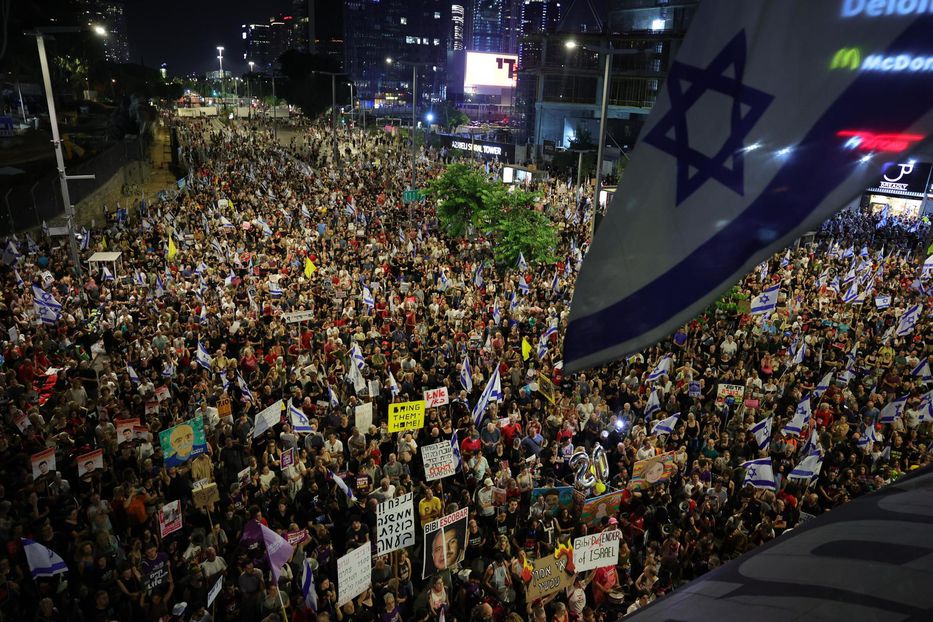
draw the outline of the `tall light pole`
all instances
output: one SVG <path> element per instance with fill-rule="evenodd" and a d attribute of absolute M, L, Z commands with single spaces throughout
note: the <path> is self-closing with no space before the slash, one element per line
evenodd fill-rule
<path fill-rule="evenodd" d="M 66 172 L 51 83 L 48 62 L 45 47 L 45 39 L 53 34 L 81 32 L 82 29 L 74 27 L 51 27 L 37 30 L 28 34 L 36 37 L 37 46 L 44 88 L 46 93 L 47 104 L 58 173 L 68 233 L 70 255 L 78 275 L 82 277 L 83 271 L 75 236 L 74 207 L 71 203 L 68 180 L 94 180 L 96 175 L 82 175 L 68 176 Z M 107 31 L 101 26 L 93 26 L 92 31 L 99 36 L 107 36 Z"/>
<path fill-rule="evenodd" d="M 420 66 L 426 66 L 431 63 L 419 63 L 397 60 L 387 57 L 385 62 L 390 65 L 394 63 L 400 65 L 408 65 L 412 67 L 412 118 L 411 141 L 412 145 L 411 152 L 411 189 L 416 190 L 416 143 L 415 136 L 417 120 L 417 100 L 418 96 L 417 85 L 417 68 Z"/>
<path fill-rule="evenodd" d="M 223 58 L 223 54 L 224 46 L 216 46 L 219 54 L 217 57 L 219 61 L 219 71 L 220 91 L 220 95 L 225 109 L 224 88 L 224 78 L 222 62 Z"/>
<path fill-rule="evenodd" d="M 254 65 L 254 61 L 248 61 L 249 69 L 249 74 L 247 82 L 248 94 L 249 99 L 251 100 L 251 80 L 253 72 Z"/>
<path fill-rule="evenodd" d="M 345 72 L 312 71 L 312 73 L 331 76 L 332 88 L 332 137 L 333 161 L 336 165 L 339 159 L 337 141 L 336 118 L 336 76 L 341 75 L 346 75 Z M 351 106 L 352 104 L 352 90 L 351 92 Z"/>
<path fill-rule="evenodd" d="M 610 41 L 608 46 L 593 46 L 586 44 L 581 45 L 572 40 L 568 40 L 564 45 L 569 49 L 582 48 L 605 56 L 602 95 L 601 100 L 599 134 L 597 145 L 596 170 L 594 203 L 593 232 L 601 219 L 599 200 L 602 187 L 602 163 L 604 154 L 610 78 L 612 60 L 615 55 L 635 55 L 643 52 L 639 50 L 629 49 L 615 49 Z"/>

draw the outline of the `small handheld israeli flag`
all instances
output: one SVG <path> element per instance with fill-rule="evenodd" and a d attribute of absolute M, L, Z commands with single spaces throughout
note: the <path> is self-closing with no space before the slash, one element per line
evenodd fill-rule
<path fill-rule="evenodd" d="M 767 314 L 773 313 L 776 309 L 780 292 L 780 285 L 776 285 L 764 290 L 760 295 L 752 299 L 750 311 L 752 315 Z"/>
<path fill-rule="evenodd" d="M 483 269 L 483 264 L 481 263 L 476 269 L 474 276 L 474 285 L 478 288 L 483 287 L 484 282 L 483 273 L 482 275 Z"/>
<path fill-rule="evenodd" d="M 493 372 L 476 405 L 473 410 L 472 415 L 474 423 L 478 428 L 482 421 L 484 414 L 490 403 L 500 401 L 503 395 L 502 393 L 498 363 L 496 363 Z"/>
<path fill-rule="evenodd" d="M 874 425 L 869 423 L 864 430 L 856 444 L 860 448 L 866 451 L 870 451 L 872 447 L 872 443 L 877 442 L 878 440 Z"/>
<path fill-rule="evenodd" d="M 772 417 L 769 417 L 752 425 L 747 429 L 754 435 L 759 450 L 766 451 L 770 444 L 771 437 Z"/>
<path fill-rule="evenodd" d="M 288 408 L 290 422 L 293 429 L 296 433 L 303 434 L 310 433 L 311 429 L 309 421 L 307 417 L 302 410 L 298 408 L 290 402 Z"/>
<path fill-rule="evenodd" d="M 810 420 L 812 415 L 811 405 L 809 395 L 802 400 L 798 404 L 793 417 L 782 429 L 781 433 L 785 436 L 799 436 L 803 428 Z"/>
<path fill-rule="evenodd" d="M 890 424 L 903 414 L 905 405 L 909 395 L 907 395 L 894 399 L 889 403 L 880 411 L 879 418 L 879 423 L 884 424 Z"/>
<path fill-rule="evenodd" d="M 678 412 L 666 418 L 657 422 L 652 429 L 652 435 L 663 434 L 672 434 L 678 422 L 681 414 L 682 413 Z"/>
<path fill-rule="evenodd" d="M 776 489 L 771 458 L 767 457 L 744 462 L 741 466 L 745 471 L 744 486 L 750 485 L 756 488 L 772 490 Z"/>
<path fill-rule="evenodd" d="M 460 382 L 463 387 L 468 393 L 472 391 L 473 387 L 472 376 L 472 369 L 470 363 L 468 354 L 465 353 L 460 373 Z"/>
<path fill-rule="evenodd" d="M 163 368 L 161 375 L 164 378 L 170 378 L 174 377 L 175 373 L 175 366 L 169 361 L 167 361 Z"/>
<path fill-rule="evenodd" d="M 362 296 L 361 298 L 364 305 L 371 309 L 373 309 L 375 305 L 375 302 L 372 294 L 368 287 L 364 286 L 362 288 Z"/>
<path fill-rule="evenodd" d="M 660 401 L 656 390 L 652 390 L 646 403 L 644 414 L 647 420 L 650 420 L 654 413 L 659 412 L 661 409 Z"/>
<path fill-rule="evenodd" d="M 549 327 L 542 335 L 539 340 L 538 345 L 537 355 L 539 360 L 543 358 L 547 351 L 548 347 L 548 343 L 551 336 L 557 333 L 557 327 Z"/>
<path fill-rule="evenodd" d="M 914 377 L 920 378 L 923 382 L 928 382 L 933 379 L 933 373 L 932 375 L 927 357 L 920 361 L 920 363 L 912 370 L 911 375 Z"/>
<path fill-rule="evenodd" d="M 196 356 L 196 360 L 200 366 L 211 372 L 213 360 L 200 341 L 198 341 Z"/>
<path fill-rule="evenodd" d="M 20 538 L 30 571 L 33 579 L 44 577 L 51 577 L 68 571 L 68 567 L 60 556 L 50 549 L 32 540 L 25 538 Z"/>
<path fill-rule="evenodd" d="M 328 385 L 328 394 L 330 406 L 334 408 L 339 408 L 339 401 L 335 393 L 330 385 Z"/>
<path fill-rule="evenodd" d="M 134 368 L 130 365 L 126 365 L 126 370 L 131 381 L 135 384 L 139 384 L 140 380 Z"/>
<path fill-rule="evenodd" d="M 813 391 L 813 395 L 818 398 L 822 396 L 830 387 L 832 382 L 834 372 L 830 371 L 821 379 Z"/>
<path fill-rule="evenodd" d="M 519 292 L 524 295 L 530 294 L 530 287 L 524 277 L 520 277 L 518 283 Z"/>
<path fill-rule="evenodd" d="M 498 299 L 494 303 L 492 315 L 494 323 L 498 326 L 501 325 L 501 320 L 502 320 L 500 311 L 498 305 Z"/>
<path fill-rule="evenodd" d="M 822 466 L 823 458 L 820 452 L 815 452 L 802 459 L 788 475 L 788 480 L 797 480 L 809 482 L 818 477 Z"/>
<path fill-rule="evenodd" d="M 328 469 L 328 476 L 332 479 L 339 489 L 343 492 L 349 502 L 355 499 L 354 493 L 340 476 L 334 473 L 332 470 Z"/>
<path fill-rule="evenodd" d="M 391 370 L 391 368 L 388 372 L 388 387 L 393 397 L 397 396 L 400 392 L 400 389 L 397 383 Z"/>
<path fill-rule="evenodd" d="M 923 306 L 922 304 L 915 304 L 902 314 L 898 321 L 896 331 L 896 335 L 900 337 L 906 336 L 912 332 L 922 312 Z"/>
<path fill-rule="evenodd" d="M 673 361 L 670 355 L 665 355 L 658 363 L 651 373 L 647 377 L 647 382 L 655 382 L 665 375 L 670 376 Z"/>
<path fill-rule="evenodd" d="M 255 400 L 254 397 L 249 388 L 244 378 L 237 372 L 237 380 L 238 386 L 240 390 L 243 401 L 253 402 L 254 404 Z"/>
<path fill-rule="evenodd" d="M 518 258 L 517 269 L 521 272 L 525 273 L 528 269 L 528 265 L 521 251 Z"/>
<path fill-rule="evenodd" d="M 366 369 L 366 365 L 365 358 L 358 344 L 354 343 L 351 349 L 351 357 L 356 366 L 361 372 Z"/>

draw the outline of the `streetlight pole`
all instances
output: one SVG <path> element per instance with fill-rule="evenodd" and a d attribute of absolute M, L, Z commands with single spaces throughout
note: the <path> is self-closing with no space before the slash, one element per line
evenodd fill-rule
<path fill-rule="evenodd" d="M 32 33 L 36 38 L 44 89 L 45 89 L 57 169 L 59 176 L 59 181 L 68 232 L 70 256 L 78 276 L 84 276 L 75 235 L 74 208 L 71 202 L 68 184 L 69 179 L 80 179 L 91 180 L 95 179 L 95 175 L 82 175 L 68 176 L 66 172 L 51 81 L 45 45 L 45 38 L 47 34 L 54 33 L 81 32 L 79 28 L 58 27 L 39 30 Z M 95 26 L 92 31 L 101 36 L 106 36 L 106 31 L 100 26 Z"/>
<path fill-rule="evenodd" d="M 219 63 L 219 74 L 220 90 L 220 94 L 224 109 L 225 109 L 224 86 L 224 78 L 222 62 L 223 58 L 223 54 L 224 46 L 216 46 L 219 53 L 218 57 Z"/>
<path fill-rule="evenodd" d="M 341 75 L 345 75 L 345 72 L 314 71 L 314 73 L 331 76 L 332 86 L 332 138 L 333 160 L 335 164 L 339 161 L 339 156 L 337 142 L 336 115 L 336 76 Z M 351 107 L 352 105 L 352 84 L 351 86 Z"/>
<path fill-rule="evenodd" d="M 596 173 L 594 204 L 593 229 L 594 234 L 599 221 L 601 220 L 599 198 L 602 188 L 602 163 L 604 152 L 607 120 L 610 77 L 613 56 L 618 55 L 632 55 L 641 53 L 641 50 L 625 49 L 615 49 L 610 41 L 608 47 L 585 45 L 580 45 L 582 48 L 605 56 L 602 95 L 600 107 L 600 114 L 599 135 L 597 144 Z M 577 48 L 578 44 L 571 40 L 564 44 L 569 49 Z"/>
<path fill-rule="evenodd" d="M 250 100 L 252 99 L 251 94 L 251 80 L 253 73 L 254 61 L 249 61 L 248 64 L 250 69 L 249 70 L 248 80 L 247 81 L 248 97 Z"/>
<path fill-rule="evenodd" d="M 411 183 L 410 190 L 416 190 L 416 134 L 417 112 L 417 101 L 418 97 L 417 84 L 417 68 L 421 65 L 426 65 L 429 63 L 418 63 L 403 61 L 398 61 L 391 58 L 386 59 L 387 64 L 391 64 L 394 62 L 400 65 L 410 65 L 412 69 L 412 116 L 411 139 Z"/>

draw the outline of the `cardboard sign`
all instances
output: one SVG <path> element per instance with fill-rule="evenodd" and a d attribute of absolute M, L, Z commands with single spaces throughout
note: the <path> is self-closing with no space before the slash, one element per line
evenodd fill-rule
<path fill-rule="evenodd" d="M 469 508 L 462 508 L 456 512 L 427 523 L 424 527 L 424 544 L 423 579 L 440 571 L 452 568 L 464 559 L 467 536 L 467 527 Z"/>
<path fill-rule="evenodd" d="M 377 554 L 379 555 L 415 545 L 414 518 L 414 508 L 412 492 L 402 496 L 385 500 L 379 504 L 377 514 Z"/>
<path fill-rule="evenodd" d="M 57 469 L 55 452 L 55 448 L 49 448 L 32 455 L 30 459 L 32 475 L 34 479 L 38 479 L 56 471 Z"/>
<path fill-rule="evenodd" d="M 224 397 L 219 399 L 218 398 L 217 406 L 218 416 L 222 419 L 224 419 L 232 417 L 232 403 L 230 397 Z"/>
<path fill-rule="evenodd" d="M 140 418 L 133 418 L 131 419 L 119 419 L 115 421 L 116 432 L 118 445 L 135 440 L 135 435 L 134 428 L 139 427 L 141 423 Z"/>
<path fill-rule="evenodd" d="M 199 488 L 192 489 L 192 496 L 195 507 L 200 508 L 205 507 L 210 508 L 215 503 L 219 502 L 220 498 L 219 492 L 216 483 L 210 483 Z"/>
<path fill-rule="evenodd" d="M 424 427 L 425 407 L 425 400 L 389 404 L 389 414 L 388 431 L 391 433 L 409 430 L 416 430 Z"/>
<path fill-rule="evenodd" d="M 284 313 L 282 316 L 286 323 L 290 324 L 294 323 L 298 323 L 306 321 L 310 321 L 314 319 L 314 311 L 302 310 L 300 311 L 296 311 Z"/>
<path fill-rule="evenodd" d="M 757 399 L 746 399 L 744 402 L 745 407 L 748 408 L 758 408 L 760 405 L 760 401 Z"/>
<path fill-rule="evenodd" d="M 449 441 L 441 441 L 443 442 L 422 446 L 420 450 L 423 460 L 425 476 L 427 481 L 433 481 L 456 474 L 457 462 L 453 452 L 453 448 Z"/>
<path fill-rule="evenodd" d="M 564 555 L 556 559 L 553 554 L 536 560 L 533 565 L 531 581 L 526 585 L 526 599 L 531 602 L 557 592 L 562 591 L 573 584 L 575 574 L 566 571 L 567 559 Z"/>
<path fill-rule="evenodd" d="M 284 401 L 280 399 L 257 414 L 254 419 L 254 426 L 252 434 L 252 438 L 256 438 L 279 423 L 281 419 L 281 413 L 285 408 Z"/>
<path fill-rule="evenodd" d="M 14 422 L 17 428 L 21 433 L 25 433 L 26 431 L 32 424 L 28 416 L 25 412 L 19 411 L 14 417 Z"/>
<path fill-rule="evenodd" d="M 159 412 L 159 401 L 149 401 L 145 403 L 145 415 L 158 414 Z"/>
<path fill-rule="evenodd" d="M 218 579 L 208 592 L 207 599 L 207 607 L 209 610 L 213 602 L 222 590 L 224 579 L 223 573 L 221 573 Z"/>
<path fill-rule="evenodd" d="M 283 470 L 294 465 L 295 461 L 294 452 L 294 448 L 290 448 L 283 452 L 281 456 L 280 467 Z"/>
<path fill-rule="evenodd" d="M 700 383 L 695 381 L 691 381 L 688 385 L 688 396 L 692 398 L 696 398 L 701 397 L 701 387 Z"/>
<path fill-rule="evenodd" d="M 449 401 L 448 391 L 446 387 L 440 387 L 436 389 L 430 390 L 424 392 L 425 408 L 432 408 L 447 405 Z"/>
<path fill-rule="evenodd" d="M 547 511 L 553 516 L 557 516 L 563 508 L 572 509 L 573 505 L 573 494 L 574 488 L 569 486 L 534 488 L 531 493 L 531 505 L 536 505 L 539 499 L 543 497 Z"/>
<path fill-rule="evenodd" d="M 361 433 L 366 434 L 368 433 L 369 429 L 373 424 L 373 403 L 365 403 L 355 407 L 354 411 L 355 419 L 355 426 Z"/>
<path fill-rule="evenodd" d="M 589 535 L 574 539 L 573 549 L 574 563 L 574 569 L 578 573 L 606 566 L 615 566 L 618 562 L 619 552 L 622 535 L 618 529 Z"/>
<path fill-rule="evenodd" d="M 155 394 L 157 401 L 161 403 L 163 401 L 171 398 L 170 392 L 168 387 L 164 386 L 161 386 L 155 389 Z"/>
<path fill-rule="evenodd" d="M 183 519 L 181 509 L 180 500 L 176 500 L 163 505 L 159 513 L 160 532 L 162 538 L 181 529 Z"/>
<path fill-rule="evenodd" d="M 369 588 L 371 584 L 372 561 L 371 556 L 371 544 L 367 542 L 338 559 L 337 564 L 338 606 L 342 606 Z"/>
<path fill-rule="evenodd" d="M 743 385 L 720 383 L 717 387 L 716 405 L 720 407 L 725 405 L 729 400 L 729 403 L 737 403 L 741 402 L 744 396 L 745 388 Z"/>
<path fill-rule="evenodd" d="M 600 525 L 603 517 L 610 517 L 618 514 L 622 500 L 623 495 L 623 491 L 615 491 L 604 495 L 586 500 L 583 503 L 580 518 L 581 523 L 594 527 Z"/>
<path fill-rule="evenodd" d="M 103 449 L 99 449 L 79 456 L 76 459 L 78 474 L 79 477 L 92 473 L 96 470 L 103 470 Z"/>
<path fill-rule="evenodd" d="M 381 391 L 380 381 L 376 379 L 368 381 L 367 387 L 367 394 L 372 398 L 378 397 Z"/>
<path fill-rule="evenodd" d="M 675 452 L 671 451 L 663 454 L 642 460 L 636 462 L 633 467 L 630 483 L 633 490 L 641 490 L 649 487 L 657 483 L 668 481 L 674 473 L 676 468 L 676 464 L 674 460 Z"/>

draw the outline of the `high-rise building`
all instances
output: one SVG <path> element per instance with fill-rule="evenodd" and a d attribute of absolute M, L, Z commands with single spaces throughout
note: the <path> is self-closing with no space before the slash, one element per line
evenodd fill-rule
<path fill-rule="evenodd" d="M 584 49 L 582 45 L 638 50 L 638 54 L 613 56 L 608 94 L 607 126 L 607 145 L 623 147 L 633 145 L 647 114 L 651 108 L 698 4 L 699 0 L 608 0 L 604 5 L 593 0 L 570 0 L 554 32 L 528 36 L 522 41 L 529 41 L 520 67 L 517 98 L 519 109 L 529 136 L 539 154 L 545 141 L 566 148 L 581 129 L 595 138 L 598 133 L 605 55 Z M 569 50 L 566 43 L 572 39 L 579 45 Z"/>
<path fill-rule="evenodd" d="M 412 69 L 404 63 L 419 63 L 418 98 L 443 99 L 445 85 L 444 76 L 448 43 L 451 33 L 451 0 L 421 0 L 415 3 L 408 0 L 346 0 L 344 17 L 345 69 L 356 86 L 360 97 L 365 100 L 383 100 L 388 103 L 410 99 Z M 397 63 L 387 64 L 386 58 L 402 61 L 401 65 Z"/>
<path fill-rule="evenodd" d="M 465 43 L 465 12 L 463 4 L 451 4 L 451 26 L 450 49 L 456 51 L 463 50 Z"/>
<path fill-rule="evenodd" d="M 264 71 L 270 67 L 275 58 L 272 54 L 272 50 L 271 46 L 272 36 L 271 28 L 269 24 L 257 23 L 257 24 L 242 25 L 242 36 L 244 43 L 245 50 L 244 55 L 244 60 L 254 62 L 256 66 L 255 70 L 260 71 Z"/>
<path fill-rule="evenodd" d="M 487 52 L 503 52 L 505 45 L 503 41 L 505 35 L 503 21 L 503 5 L 508 0 L 473 0 L 470 15 L 470 35 L 467 49 L 472 51 Z"/>
<path fill-rule="evenodd" d="M 344 49 L 343 0 L 293 0 L 295 17 L 297 22 L 304 32 L 304 37 L 307 43 L 306 48 L 310 53 L 322 54 L 333 58 L 337 66 L 342 67 L 344 62 Z"/>
<path fill-rule="evenodd" d="M 519 67 L 524 66 L 529 56 L 537 57 L 540 52 L 540 38 L 532 36 L 554 32 L 560 20 L 561 12 L 561 2 L 557 0 L 522 0 L 520 14 L 521 24 L 518 45 Z M 565 4 L 570 0 L 564 0 Z"/>
<path fill-rule="evenodd" d="M 130 60 L 124 2 L 113 0 L 76 0 L 77 5 L 87 25 L 99 25 L 104 27 L 108 34 L 103 40 L 105 60 L 116 63 L 128 63 Z"/>

